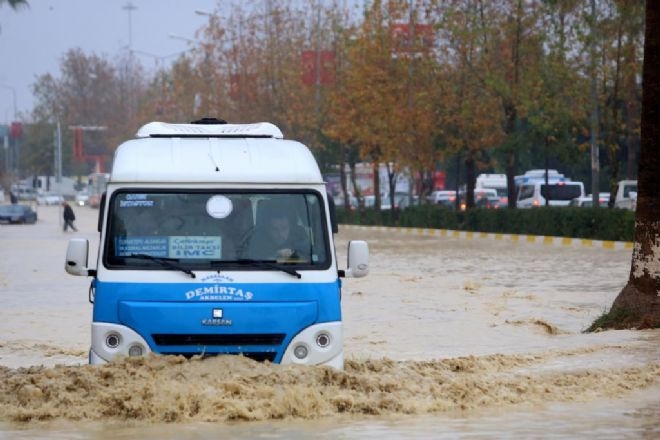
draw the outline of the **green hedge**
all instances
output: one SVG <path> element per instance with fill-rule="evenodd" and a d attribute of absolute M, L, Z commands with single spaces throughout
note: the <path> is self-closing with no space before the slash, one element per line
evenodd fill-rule
<path fill-rule="evenodd" d="M 340 224 L 378 225 L 408 227 L 414 227 L 499 233 L 568 237 L 618 241 L 632 241 L 634 228 L 634 211 L 619 209 L 572 207 L 545 207 L 530 209 L 474 209 L 464 212 L 459 212 L 436 205 L 422 205 L 407 208 L 403 210 L 379 211 L 372 209 L 352 211 L 337 210 L 337 218 Z"/>

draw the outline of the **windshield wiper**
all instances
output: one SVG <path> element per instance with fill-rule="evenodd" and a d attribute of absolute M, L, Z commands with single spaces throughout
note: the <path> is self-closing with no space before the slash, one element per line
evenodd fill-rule
<path fill-rule="evenodd" d="M 130 257 L 134 258 L 150 260 L 155 262 L 161 265 L 161 266 L 173 269 L 178 270 L 187 274 L 192 278 L 196 278 L 195 273 L 191 270 L 181 266 L 182 265 L 176 264 L 180 261 L 178 259 L 161 257 L 157 257 L 147 254 L 137 253 L 139 254 L 131 254 Z"/>
<path fill-rule="evenodd" d="M 294 269 L 285 266 L 281 264 L 277 264 L 277 260 L 265 260 L 243 259 L 239 259 L 235 260 L 217 261 L 213 261 L 210 263 L 216 265 L 225 264 L 229 265 L 234 264 L 247 265 L 262 268 L 266 268 L 270 269 L 279 270 L 296 277 L 300 279 L 302 277 L 301 274 Z"/>

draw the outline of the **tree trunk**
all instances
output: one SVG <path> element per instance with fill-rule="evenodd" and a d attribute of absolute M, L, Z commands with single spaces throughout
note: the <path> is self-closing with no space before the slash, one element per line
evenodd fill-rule
<path fill-rule="evenodd" d="M 660 144 L 660 124 L 656 121 L 660 120 L 660 2 L 646 2 L 646 15 L 643 75 L 643 90 L 641 124 L 641 143 L 638 178 L 638 194 L 635 224 L 634 245 L 630 276 L 627 284 L 616 298 L 609 313 L 610 320 L 606 326 L 614 328 L 655 328 L 660 327 Z"/>
<path fill-rule="evenodd" d="M 351 181 L 354 195 L 357 200 L 359 207 L 363 206 L 363 201 L 362 197 L 361 190 L 357 183 L 356 168 L 356 163 L 353 161 L 349 162 L 351 174 Z M 350 204 L 350 199 L 349 201 Z M 350 198 L 350 194 L 349 197 Z"/>
<path fill-rule="evenodd" d="M 506 172 L 507 186 L 507 206 L 510 210 L 516 208 L 517 198 L 517 189 L 515 185 L 516 159 L 515 152 L 511 151 L 506 154 L 506 166 L 505 168 Z"/>
<path fill-rule="evenodd" d="M 626 179 L 634 180 L 637 176 L 636 174 L 637 168 L 637 137 L 634 133 L 636 129 L 634 121 L 635 116 L 638 110 L 637 107 L 638 88 L 636 82 L 636 77 L 633 72 L 628 72 L 625 84 L 626 92 L 625 115 L 626 152 L 627 156 L 626 163 Z M 634 44 L 628 42 L 627 59 L 627 63 L 633 63 L 635 56 Z"/>
<path fill-rule="evenodd" d="M 475 170 L 475 161 L 471 152 L 469 152 L 465 160 L 466 178 L 465 206 L 466 210 L 471 209 L 475 206 L 475 202 L 474 191 L 476 181 Z"/>
<path fill-rule="evenodd" d="M 350 203 L 351 195 L 348 189 L 347 174 L 345 169 L 346 163 L 342 157 L 340 164 L 340 180 L 341 188 L 344 200 L 343 202 L 345 211 L 349 212 L 351 208 Z"/>
<path fill-rule="evenodd" d="M 380 161 L 380 156 L 375 156 L 373 164 L 373 177 L 374 207 L 378 212 L 381 207 L 381 201 L 380 172 L 380 167 L 379 169 Z"/>

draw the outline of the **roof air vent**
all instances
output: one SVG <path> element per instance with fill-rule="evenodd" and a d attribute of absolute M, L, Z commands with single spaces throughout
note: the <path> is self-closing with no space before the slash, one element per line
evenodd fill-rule
<path fill-rule="evenodd" d="M 221 119 L 205 117 L 205 118 L 200 119 L 189 122 L 192 124 L 212 125 L 223 124 L 227 124 L 227 121 Z"/>

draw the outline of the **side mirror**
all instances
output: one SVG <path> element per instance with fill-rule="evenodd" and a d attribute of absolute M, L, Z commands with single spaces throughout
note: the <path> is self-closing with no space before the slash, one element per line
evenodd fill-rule
<path fill-rule="evenodd" d="M 89 275 L 88 266 L 88 259 L 89 243 L 87 239 L 78 238 L 74 238 L 69 241 L 66 255 L 65 266 L 65 271 L 72 275 L 81 276 L 85 276 Z"/>
<path fill-rule="evenodd" d="M 355 240 L 357 241 L 350 241 L 348 245 L 347 270 L 345 272 L 345 277 L 353 277 L 357 278 L 367 276 L 369 269 L 369 251 L 367 242 L 365 241 Z"/>

